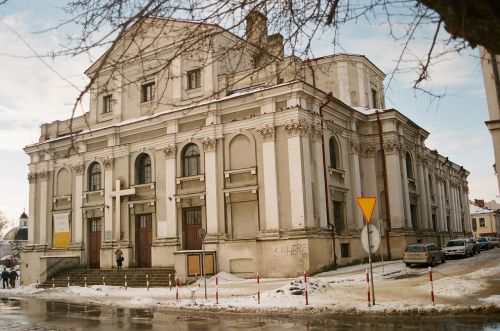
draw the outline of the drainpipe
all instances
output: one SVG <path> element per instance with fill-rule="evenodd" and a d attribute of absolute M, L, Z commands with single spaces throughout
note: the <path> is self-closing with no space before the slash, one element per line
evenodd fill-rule
<path fill-rule="evenodd" d="M 335 227 L 334 223 L 330 223 L 329 218 L 329 196 L 328 192 L 327 169 L 326 158 L 325 154 L 324 129 L 323 127 L 324 123 L 323 109 L 329 102 L 333 100 L 332 98 L 332 94 L 331 92 L 326 95 L 327 100 L 319 107 L 319 111 L 321 120 L 321 134 L 322 152 L 323 170 L 324 182 L 324 186 L 326 205 L 327 223 L 331 228 L 332 243 L 333 257 L 333 267 L 335 271 L 337 268 L 336 245 L 335 240 Z"/>
<path fill-rule="evenodd" d="M 386 242 L 388 253 L 388 260 L 392 259 L 390 244 L 390 238 L 389 236 L 391 228 L 391 218 L 388 194 L 387 170 L 386 163 L 386 158 L 385 151 L 383 147 L 383 142 L 382 127 L 378 110 L 376 110 L 376 114 L 378 127 L 379 137 L 379 141 L 382 154 L 382 158 L 384 189 L 384 198 L 386 209 L 386 222 L 387 226 L 385 227 L 386 231 L 386 238 L 387 244 Z"/>

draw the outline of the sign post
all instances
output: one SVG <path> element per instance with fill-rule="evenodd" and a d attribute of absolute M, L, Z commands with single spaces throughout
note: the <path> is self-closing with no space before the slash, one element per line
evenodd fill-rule
<path fill-rule="evenodd" d="M 365 241 L 363 237 L 366 237 L 367 244 L 367 248 L 369 259 L 370 279 L 371 283 L 371 289 L 372 305 L 375 305 L 375 297 L 373 277 L 372 260 L 371 256 L 372 246 L 376 250 L 380 242 L 380 238 L 378 232 L 376 228 L 370 224 L 374 209 L 376 201 L 376 197 L 359 197 L 355 200 L 357 200 L 358 205 L 362 212 L 365 220 L 366 221 L 366 225 L 362 233 L 362 241 Z M 375 238 L 378 238 L 378 243 L 377 241 Z"/>

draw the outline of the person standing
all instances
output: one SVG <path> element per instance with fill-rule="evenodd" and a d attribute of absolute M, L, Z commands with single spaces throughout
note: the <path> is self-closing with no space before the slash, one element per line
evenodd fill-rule
<path fill-rule="evenodd" d="M 9 273 L 5 267 L 2 273 L 1 272 L 2 284 L 4 290 L 6 287 L 9 288 Z"/>
<path fill-rule="evenodd" d="M 115 252 L 116 258 L 117 268 L 118 270 L 122 269 L 122 263 L 124 259 L 122 250 L 118 247 Z"/>
<path fill-rule="evenodd" d="M 16 280 L 19 276 L 16 270 L 12 269 L 9 275 L 10 280 L 10 284 L 11 288 L 15 288 L 15 286 Z"/>

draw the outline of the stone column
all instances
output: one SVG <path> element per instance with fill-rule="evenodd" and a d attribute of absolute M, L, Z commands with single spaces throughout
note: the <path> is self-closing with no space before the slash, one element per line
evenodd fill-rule
<path fill-rule="evenodd" d="M 314 156 L 316 172 L 316 176 L 315 180 L 316 184 L 316 194 L 318 210 L 319 218 L 319 226 L 322 228 L 327 228 L 328 226 L 327 222 L 328 218 L 326 211 L 325 181 L 324 172 L 324 167 L 322 139 L 324 139 L 322 128 L 318 125 L 313 128 L 312 133 Z"/>
<path fill-rule="evenodd" d="M 305 201 L 304 170 L 304 161 L 302 157 L 301 135 L 305 135 L 307 133 L 307 129 L 306 125 L 300 122 L 293 122 L 286 125 L 285 130 L 288 135 L 288 156 L 289 168 L 290 186 L 291 220 L 292 228 L 302 228 L 306 227 L 306 219 L 307 215 Z"/>
<path fill-rule="evenodd" d="M 403 177 L 402 178 L 402 186 L 404 209 L 404 217 L 406 221 L 404 224 L 407 227 L 412 228 L 413 222 L 411 215 L 409 193 L 408 177 L 407 170 L 405 153 L 404 149 L 400 151 L 401 161 L 401 169 Z M 387 173 L 390 174 L 390 172 Z M 392 208 L 391 211 L 392 214 Z"/>
<path fill-rule="evenodd" d="M 429 170 L 424 168 L 424 174 L 425 178 L 424 179 L 424 183 L 426 183 L 425 188 L 425 198 L 427 207 L 426 210 L 427 217 L 428 221 L 427 224 L 428 224 L 427 228 L 431 229 L 433 227 L 432 220 L 432 204 L 431 195 L 434 193 L 430 191 L 431 186 L 431 182 L 429 180 Z"/>
<path fill-rule="evenodd" d="M 75 174 L 75 192 L 73 200 L 73 218 L 74 234 L 73 243 L 77 244 L 81 244 L 83 241 L 83 221 L 82 210 L 83 182 L 83 174 L 85 167 L 84 163 L 80 163 L 73 166 L 73 170 Z"/>
<path fill-rule="evenodd" d="M 351 202 L 347 201 L 347 205 L 350 206 L 353 213 L 354 218 L 354 225 L 356 225 L 356 228 L 351 230 L 361 229 L 364 225 L 364 220 L 361 212 L 354 199 L 361 196 L 361 184 L 360 161 L 358 153 L 359 148 L 355 148 L 351 142 L 351 146 L 349 146 L 349 163 L 350 184 L 352 196 Z"/>
<path fill-rule="evenodd" d="M 171 81 L 172 87 L 172 97 L 173 101 L 181 100 L 182 96 L 183 83 L 182 68 L 182 60 L 180 55 L 178 56 L 172 60 L 171 67 L 171 71 L 172 77 Z"/>
<path fill-rule="evenodd" d="M 165 188 L 166 204 L 166 224 L 163 226 L 158 225 L 158 237 L 177 237 L 177 209 L 175 196 L 176 192 L 176 149 L 175 145 L 170 145 L 164 148 L 165 160 L 165 178 L 166 184 Z"/>
<path fill-rule="evenodd" d="M 120 226 L 115 224 L 115 227 L 113 226 L 113 201 L 112 197 L 111 192 L 113 192 L 113 164 L 112 159 L 106 159 L 102 161 L 104 169 L 104 201 L 105 205 L 104 212 L 104 241 L 112 241 L 116 236 L 117 232 L 119 240 L 119 236 Z M 121 208 L 120 199 L 116 199 L 115 208 Z M 113 236 L 113 228 L 115 229 L 115 232 Z M 120 220 L 119 220 L 114 223 L 120 223 Z M 117 190 L 121 190 L 118 186 Z"/>
<path fill-rule="evenodd" d="M 351 99 L 350 95 L 349 82 L 348 67 L 347 62 L 341 62 L 337 64 L 338 82 L 340 96 L 340 100 L 349 105 L 351 105 Z"/>
<path fill-rule="evenodd" d="M 202 141 L 204 151 L 205 163 L 205 172 L 206 194 L 206 200 L 207 234 L 216 235 L 218 232 L 218 202 L 217 171 L 216 144 L 217 142 L 215 138 L 204 138 Z"/>
<path fill-rule="evenodd" d="M 400 146 L 398 140 L 386 140 L 383 147 L 385 151 L 386 159 L 388 190 L 388 197 L 391 216 L 391 229 L 404 228 L 404 215 L 403 194 L 401 178 L 400 158 L 399 151 Z"/>
<path fill-rule="evenodd" d="M 29 188 L 29 204 L 28 235 L 28 244 L 40 243 L 36 241 L 36 236 L 35 234 L 39 232 L 39 228 L 37 226 L 37 222 L 34 221 L 37 219 L 36 208 L 36 180 L 37 178 L 36 173 L 32 172 L 28 174 Z"/>
<path fill-rule="evenodd" d="M 417 168 L 417 181 L 419 198 L 418 203 L 420 221 L 419 228 L 422 229 L 428 229 L 430 220 L 428 214 L 429 209 L 428 208 L 428 192 L 426 184 L 425 186 L 426 178 L 424 168 L 424 157 L 421 153 L 417 153 L 417 160 L 416 164 Z"/>
<path fill-rule="evenodd" d="M 42 171 L 37 175 L 40 180 L 40 193 L 39 200 L 40 198 L 39 213 L 39 231 L 40 229 L 39 242 L 40 244 L 44 244 L 48 243 L 47 238 L 48 225 L 47 222 L 47 198 L 49 194 L 48 191 L 48 183 L 49 171 Z"/>
<path fill-rule="evenodd" d="M 278 196 L 277 181 L 275 141 L 275 128 L 267 126 L 256 130 L 263 136 L 262 150 L 263 156 L 264 192 L 265 196 L 265 228 L 266 232 L 279 232 L 279 219 Z"/>
<path fill-rule="evenodd" d="M 440 230 L 443 231 L 448 231 L 447 223 L 446 218 L 446 202 L 444 190 L 444 182 L 441 180 L 438 181 L 439 197 L 439 206 L 441 218 L 440 224 L 441 224 Z"/>

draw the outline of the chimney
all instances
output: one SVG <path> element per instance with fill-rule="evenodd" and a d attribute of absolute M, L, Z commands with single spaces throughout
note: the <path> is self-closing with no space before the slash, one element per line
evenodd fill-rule
<path fill-rule="evenodd" d="M 283 37 L 281 34 L 277 33 L 272 35 L 268 37 L 267 48 L 269 52 L 269 53 L 278 58 L 282 59 L 284 58 L 284 54 Z"/>
<path fill-rule="evenodd" d="M 485 203 L 484 200 L 480 199 L 474 199 L 474 204 L 475 204 L 480 207 L 483 208 L 485 207 Z"/>
<path fill-rule="evenodd" d="M 254 10 L 249 13 L 246 18 L 246 40 L 250 43 L 262 48 L 266 47 L 268 38 L 267 33 L 267 20 L 266 16 L 259 12 Z"/>

